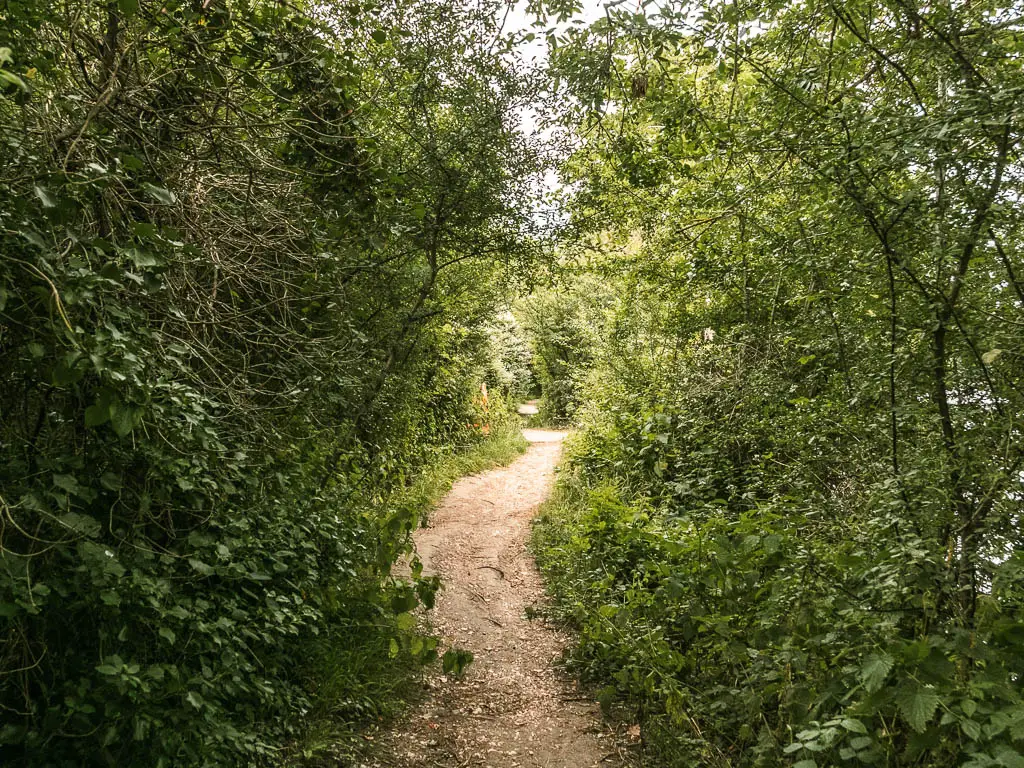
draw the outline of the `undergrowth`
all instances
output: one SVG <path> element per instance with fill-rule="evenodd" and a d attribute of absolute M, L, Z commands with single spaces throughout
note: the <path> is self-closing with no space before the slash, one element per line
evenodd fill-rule
<path fill-rule="evenodd" d="M 493 468 L 507 465 L 526 450 L 528 444 L 514 416 L 509 416 L 499 424 L 493 426 L 488 439 L 467 449 L 444 458 L 423 474 L 405 491 L 396 499 L 396 503 L 406 509 L 418 511 L 422 525 L 426 524 L 428 511 L 451 489 L 454 482 L 464 476 L 475 474 Z"/>
<path fill-rule="evenodd" d="M 813 486 L 820 466 L 872 467 L 870 456 L 844 465 L 801 445 L 785 407 L 758 401 L 749 393 L 730 430 L 721 430 L 712 409 L 734 394 L 724 386 L 704 393 L 681 387 L 674 403 L 660 396 L 654 409 L 637 397 L 626 406 L 593 408 L 567 449 L 567 460 L 552 499 L 541 509 L 531 542 L 554 601 L 550 612 L 577 632 L 578 640 L 567 661 L 572 672 L 595 689 L 604 709 L 623 705 L 641 724 L 644 765 L 677 768 L 693 766 L 820 768 L 839 765 L 1016 766 L 1024 737 L 1024 709 L 1018 685 L 1021 670 L 1019 604 L 1006 598 L 1021 569 L 1013 557 L 994 569 L 991 592 L 980 599 L 971 633 L 933 611 L 934 595 L 944 588 L 945 561 L 920 534 L 895 528 L 878 471 L 848 471 L 839 489 Z M 801 456 L 783 471 L 762 457 Z M 759 448 L 741 453 L 733 449 L 740 439 Z M 837 441 L 830 450 L 853 453 L 851 446 Z M 761 376 L 756 391 L 770 391 L 768 378 Z M 803 504 L 794 503 L 792 488 L 803 490 Z"/>

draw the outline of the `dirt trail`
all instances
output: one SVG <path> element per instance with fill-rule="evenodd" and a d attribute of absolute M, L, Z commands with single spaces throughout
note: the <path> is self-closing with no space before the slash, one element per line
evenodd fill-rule
<path fill-rule="evenodd" d="M 531 517 L 549 493 L 565 432 L 529 429 L 523 432 L 531 444 L 528 452 L 510 466 L 462 479 L 430 517 L 430 526 L 416 533 L 416 546 L 427 572 L 441 574 L 444 586 L 430 618 L 445 647 L 454 646 L 471 650 L 476 658 L 461 681 L 440 676 L 428 681 L 429 697 L 391 732 L 381 737 L 374 766 L 393 768 L 459 768 L 477 766 L 496 768 L 585 768 L 620 765 L 614 735 L 601 724 L 599 708 L 587 697 L 575 691 L 554 667 L 569 639 L 540 619 L 526 619 L 527 607 L 543 599 L 542 581 L 526 548 Z"/>

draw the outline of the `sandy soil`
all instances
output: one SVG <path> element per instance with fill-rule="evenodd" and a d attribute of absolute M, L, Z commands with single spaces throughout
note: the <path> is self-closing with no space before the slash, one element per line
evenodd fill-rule
<path fill-rule="evenodd" d="M 527 429 L 523 432 L 531 443 L 528 452 L 510 466 L 462 479 L 432 514 L 429 527 L 419 531 L 415 541 L 426 572 L 440 574 L 445 585 L 429 618 L 446 648 L 454 646 L 471 650 L 476 657 L 461 681 L 439 675 L 427 681 L 428 698 L 390 732 L 380 736 L 375 760 L 366 765 L 391 768 L 447 768 L 485 766 L 492 768 L 585 768 L 622 765 L 614 733 L 602 724 L 598 705 L 575 689 L 555 668 L 569 639 L 539 618 L 527 619 L 527 608 L 543 599 L 542 581 L 526 549 L 530 520 L 550 491 L 565 432 Z"/>

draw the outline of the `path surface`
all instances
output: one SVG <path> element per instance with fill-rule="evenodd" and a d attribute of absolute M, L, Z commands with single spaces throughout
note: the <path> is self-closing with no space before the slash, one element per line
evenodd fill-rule
<path fill-rule="evenodd" d="M 614 735 L 601 725 L 600 710 L 589 698 L 574 690 L 555 667 L 569 639 L 540 619 L 527 619 L 527 608 L 543 599 L 543 586 L 533 561 L 526 551 L 531 519 L 550 491 L 565 432 L 528 429 L 523 432 L 531 444 L 527 453 L 509 466 L 462 479 L 431 516 L 429 528 L 421 529 L 414 539 L 426 573 L 440 573 L 444 586 L 429 617 L 445 648 L 454 646 L 471 650 L 476 658 L 460 681 L 439 676 L 427 682 L 430 692 L 426 701 L 381 739 L 374 766 L 393 768 L 467 768 L 484 765 L 493 768 L 587 768 L 620 765 Z"/>
<path fill-rule="evenodd" d="M 530 400 L 520 405 L 517 410 L 518 414 L 524 416 L 531 416 L 539 414 L 538 400 Z"/>

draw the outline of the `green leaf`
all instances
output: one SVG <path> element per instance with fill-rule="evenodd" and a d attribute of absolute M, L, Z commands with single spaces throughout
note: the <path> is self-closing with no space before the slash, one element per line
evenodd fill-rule
<path fill-rule="evenodd" d="M 867 657 L 861 667 L 860 680 L 869 692 L 874 692 L 880 689 L 893 666 L 894 662 L 892 656 L 884 654 L 873 654 Z"/>
<path fill-rule="evenodd" d="M 159 636 L 163 638 L 173 645 L 175 643 L 176 637 L 175 633 L 170 629 L 166 627 L 161 627 L 158 631 Z"/>
<path fill-rule="evenodd" d="M 934 713 L 940 702 L 939 696 L 931 689 L 915 683 L 908 683 L 903 685 L 897 693 L 896 704 L 905 721 L 917 732 L 923 732 Z"/>
<path fill-rule="evenodd" d="M 165 188 L 147 182 L 142 184 L 142 188 L 155 200 L 160 204 L 169 205 L 176 203 L 176 197 L 173 192 Z"/>
<path fill-rule="evenodd" d="M 997 764 L 1006 768 L 1024 768 L 1024 756 L 1022 756 L 1015 750 L 1007 746 L 1001 746 L 996 748 L 995 753 L 995 759 Z"/>
<path fill-rule="evenodd" d="M 376 30 L 371 33 L 371 37 L 376 43 L 381 44 L 385 43 L 387 41 L 388 37 L 387 33 L 382 30 Z"/>
<path fill-rule="evenodd" d="M 811 759 L 802 760 L 794 764 L 792 768 L 817 768 L 817 764 L 815 760 Z"/>
<path fill-rule="evenodd" d="M 120 674 L 124 665 L 123 659 L 117 653 L 104 658 L 102 664 L 94 668 L 104 675 L 115 675 Z"/>
<path fill-rule="evenodd" d="M 68 512 L 61 515 L 58 519 L 60 523 L 69 529 L 78 534 L 91 537 L 95 537 L 101 532 L 102 528 L 101 524 L 93 518 L 89 516 L 73 512 Z"/>
<path fill-rule="evenodd" d="M 112 403 L 110 407 L 110 418 L 111 424 L 116 434 L 120 437 L 125 437 L 133 431 L 135 424 L 135 413 L 133 408 L 125 404 L 121 403 L 115 407 Z"/>
<path fill-rule="evenodd" d="M 0 69 L 0 80 L 14 86 L 27 93 L 29 89 L 26 83 L 20 77 L 5 69 Z"/>
<path fill-rule="evenodd" d="M 401 613 L 396 618 L 396 625 L 399 630 L 405 632 L 409 631 L 415 628 L 416 624 L 416 619 L 414 615 L 410 613 Z"/>
<path fill-rule="evenodd" d="M 80 489 L 79 483 L 73 475 L 63 474 L 53 474 L 53 485 L 70 494 L 77 494 Z"/>
<path fill-rule="evenodd" d="M 140 222 L 132 223 L 132 228 L 135 235 L 144 239 L 156 238 L 159 234 L 159 230 L 157 226 L 149 222 Z"/>
<path fill-rule="evenodd" d="M 137 249 L 130 249 L 130 255 L 134 264 L 140 268 L 147 268 L 159 265 L 160 261 L 157 256 L 150 252 Z"/>
<path fill-rule="evenodd" d="M 840 725 L 848 731 L 861 734 L 867 734 L 868 732 L 867 728 L 859 719 L 851 718 L 842 718 Z"/>
<path fill-rule="evenodd" d="M 396 638 L 391 638 L 389 646 L 389 655 L 391 658 L 395 658 L 399 655 L 400 647 Z"/>
<path fill-rule="evenodd" d="M 117 4 L 122 13 L 126 16 L 131 16 L 138 12 L 139 6 L 138 0 L 118 0 Z"/>
<path fill-rule="evenodd" d="M 96 427 L 100 426 L 108 421 L 110 417 L 110 409 L 108 404 L 95 404 L 86 408 L 84 416 L 86 427 Z"/>
<path fill-rule="evenodd" d="M 470 651 L 462 649 L 457 649 L 453 648 L 446 652 L 442 659 L 442 668 L 445 674 L 455 677 L 461 677 L 464 673 L 465 669 L 472 663 L 474 656 Z"/>
<path fill-rule="evenodd" d="M 131 154 L 127 154 L 119 157 L 120 163 L 126 170 L 133 171 L 137 171 L 142 169 L 145 167 L 145 163 L 137 156 Z"/>
<path fill-rule="evenodd" d="M 191 558 L 187 561 L 191 567 L 200 574 L 204 576 L 211 576 L 215 571 L 211 566 L 204 562 L 196 558 Z"/>
<path fill-rule="evenodd" d="M 41 202 L 44 208 L 51 209 L 57 207 L 57 201 L 47 189 L 40 185 L 34 185 L 34 192 L 36 196 Z"/>
<path fill-rule="evenodd" d="M 972 740 L 977 741 L 981 735 L 981 725 L 974 720 L 964 719 L 959 722 L 959 726 L 964 735 Z"/>
<path fill-rule="evenodd" d="M 391 610 L 397 614 L 405 613 L 417 607 L 418 601 L 414 593 L 410 591 L 404 591 L 394 596 L 391 601 Z"/>
<path fill-rule="evenodd" d="M 1003 353 L 1003 349 L 993 349 L 982 354 L 982 361 L 987 365 L 989 365 L 996 361 L 1001 354 Z"/>

